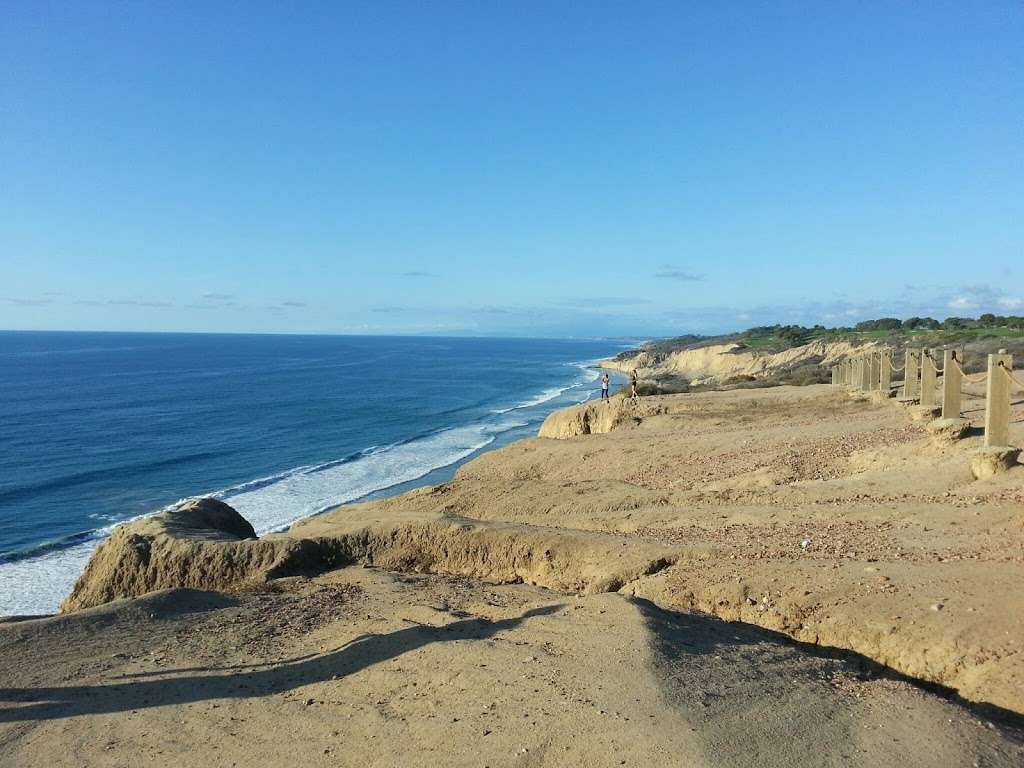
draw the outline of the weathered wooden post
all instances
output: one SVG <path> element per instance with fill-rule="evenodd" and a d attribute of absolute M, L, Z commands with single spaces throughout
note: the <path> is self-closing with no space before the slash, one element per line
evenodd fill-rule
<path fill-rule="evenodd" d="M 1007 373 L 1012 370 L 1012 355 L 1006 354 L 1006 350 L 1000 350 L 999 353 L 988 355 L 988 374 L 986 395 L 985 428 L 984 444 L 988 447 L 999 446 L 1007 446 L 1009 441 L 1010 395 L 1010 380 Z"/>
<path fill-rule="evenodd" d="M 942 419 L 956 419 L 960 417 L 961 409 L 961 398 L 962 376 L 956 350 L 944 350 L 943 374 Z"/>
<path fill-rule="evenodd" d="M 920 350 L 912 349 L 907 348 L 905 355 L 905 364 L 903 398 L 909 400 L 916 399 L 919 395 L 920 390 L 919 387 L 918 372 L 920 357 Z"/>
<path fill-rule="evenodd" d="M 876 392 L 879 388 L 880 378 L 880 365 L 881 359 L 880 354 L 876 352 L 869 353 L 869 389 Z"/>
<path fill-rule="evenodd" d="M 867 356 L 863 356 L 860 358 L 861 366 L 860 389 L 866 392 L 870 390 L 870 363 Z"/>
<path fill-rule="evenodd" d="M 936 401 L 937 371 L 932 350 L 924 349 L 922 357 L 920 371 L 921 378 L 920 405 L 925 406 L 934 406 Z"/>
<path fill-rule="evenodd" d="M 837 367 L 833 365 L 830 369 L 830 381 L 831 387 L 835 388 L 837 385 Z"/>
<path fill-rule="evenodd" d="M 890 395 L 892 366 L 892 351 L 886 348 L 880 355 L 879 388 L 883 395 L 887 397 Z"/>

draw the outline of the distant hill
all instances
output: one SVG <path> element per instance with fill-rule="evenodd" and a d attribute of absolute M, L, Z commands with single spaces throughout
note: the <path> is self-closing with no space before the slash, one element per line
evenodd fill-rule
<path fill-rule="evenodd" d="M 688 335 L 651 341 L 636 349 L 623 352 L 605 363 L 606 367 L 624 371 L 638 369 L 643 380 L 641 391 L 649 394 L 688 391 L 692 389 L 723 388 L 818 383 L 828 380 L 827 366 L 853 355 L 865 347 L 892 347 L 895 352 L 895 363 L 899 365 L 905 347 L 958 348 L 964 351 L 967 372 L 984 370 L 986 354 L 1004 348 L 1017 355 L 1024 355 L 1024 317 L 985 314 L 977 318 L 951 317 L 941 322 L 931 318 L 912 317 L 905 320 L 886 318 L 861 322 L 852 327 L 837 327 L 786 325 L 760 326 L 731 334 L 715 336 Z"/>

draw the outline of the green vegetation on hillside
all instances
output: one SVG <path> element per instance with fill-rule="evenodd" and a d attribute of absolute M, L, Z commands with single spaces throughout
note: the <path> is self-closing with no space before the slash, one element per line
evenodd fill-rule
<path fill-rule="evenodd" d="M 979 318 L 949 317 L 941 322 L 929 317 L 913 317 L 903 320 L 896 318 L 883 318 L 861 322 L 851 327 L 838 327 L 787 325 L 758 326 L 736 333 L 715 336 L 687 335 L 649 342 L 642 348 L 657 359 L 682 350 L 727 343 L 739 344 L 740 348 L 777 352 L 819 340 L 833 341 L 870 342 L 887 341 L 894 346 L 903 347 L 909 343 L 938 347 L 994 338 L 1013 339 L 1024 338 L 1024 317 L 983 314 Z M 617 359 L 625 360 L 633 356 L 637 350 L 629 350 L 618 355 Z"/>
<path fill-rule="evenodd" d="M 909 346 L 933 348 L 960 348 L 964 354 L 964 367 L 969 373 L 984 370 L 985 354 L 1004 348 L 1016 355 L 1024 354 L 1024 317 L 984 314 L 978 318 L 950 317 L 941 322 L 930 317 L 883 318 L 861 322 L 852 327 L 837 327 L 786 325 L 757 326 L 738 333 L 716 336 L 690 335 L 648 342 L 642 349 L 649 357 L 647 365 L 656 364 L 678 351 L 728 343 L 737 344 L 736 351 L 757 350 L 768 353 L 779 352 L 816 341 L 847 341 L 853 343 L 883 343 L 894 347 L 894 364 L 901 364 L 904 349 Z M 676 374 L 660 374 L 642 383 L 640 389 L 642 395 L 692 391 L 710 388 L 760 387 L 787 384 L 802 385 L 829 381 L 828 371 L 820 365 L 821 357 L 805 357 L 762 376 L 738 376 L 720 383 L 696 387 Z M 617 356 L 617 360 L 628 360 L 641 350 L 629 350 Z"/>
<path fill-rule="evenodd" d="M 852 327 L 826 328 L 820 325 L 811 327 L 784 325 L 755 327 L 734 336 L 734 340 L 747 348 L 780 351 L 821 339 L 831 341 L 874 341 L 887 340 L 895 346 L 902 346 L 910 342 L 923 345 L 938 346 L 961 343 L 987 338 L 1024 338 L 1024 317 L 983 314 L 978 318 L 950 317 L 941 322 L 929 317 L 912 317 L 905 320 L 886 318 L 861 322 Z"/>

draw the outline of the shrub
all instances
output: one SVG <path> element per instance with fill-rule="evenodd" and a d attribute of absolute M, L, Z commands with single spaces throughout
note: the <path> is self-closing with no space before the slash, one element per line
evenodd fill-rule
<path fill-rule="evenodd" d="M 894 330 L 900 329 L 904 324 L 897 318 L 880 318 L 882 319 L 864 321 L 856 324 L 855 329 L 859 331 Z"/>

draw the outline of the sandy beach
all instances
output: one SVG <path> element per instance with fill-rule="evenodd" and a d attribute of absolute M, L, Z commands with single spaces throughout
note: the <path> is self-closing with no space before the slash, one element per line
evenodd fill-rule
<path fill-rule="evenodd" d="M 224 510 L 193 510 L 124 527 L 97 553 L 60 616 L 0 623 L 0 765 L 362 765 L 698 765 L 702 766 L 1019 765 L 1023 758 L 1024 517 L 1023 466 L 977 481 L 968 468 L 978 433 L 952 443 L 930 433 L 909 408 L 822 385 L 665 396 L 582 406 L 552 414 L 537 437 L 488 453 L 462 467 L 452 482 L 372 503 L 349 505 L 256 541 Z M 964 415 L 978 419 L 978 400 L 968 399 Z M 1014 422 L 1011 437 L 1020 443 L 1024 424 Z"/>

